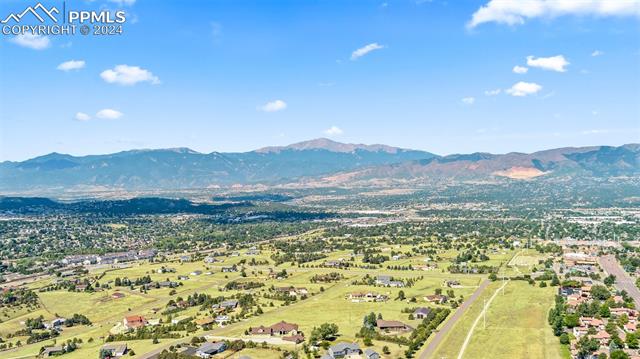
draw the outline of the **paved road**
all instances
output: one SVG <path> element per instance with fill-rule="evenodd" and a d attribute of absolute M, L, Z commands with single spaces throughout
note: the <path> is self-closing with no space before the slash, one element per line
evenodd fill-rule
<path fill-rule="evenodd" d="M 598 259 L 601 266 L 606 273 L 616 277 L 615 287 L 619 290 L 625 290 L 634 301 L 637 308 L 640 308 L 640 290 L 636 286 L 634 281 L 624 269 L 620 265 L 614 255 L 608 255 L 604 256 L 600 256 Z"/>
<path fill-rule="evenodd" d="M 425 349 L 420 355 L 418 359 L 430 359 L 434 354 L 438 346 L 444 339 L 448 333 L 462 317 L 464 313 L 480 296 L 490 282 L 489 280 L 484 280 L 478 287 L 471 296 L 458 307 L 451 318 L 449 318 L 429 343 Z"/>

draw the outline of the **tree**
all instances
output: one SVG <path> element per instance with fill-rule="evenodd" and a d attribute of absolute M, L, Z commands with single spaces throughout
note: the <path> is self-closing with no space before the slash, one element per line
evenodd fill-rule
<path fill-rule="evenodd" d="M 491 273 L 488 278 L 490 279 L 488 280 L 495 281 L 497 280 L 497 275 L 495 273 Z"/>
<path fill-rule="evenodd" d="M 610 355 L 610 359 L 628 359 L 630 358 L 628 354 L 621 350 L 613 350 Z"/>
<path fill-rule="evenodd" d="M 564 317 L 564 324 L 569 328 L 571 328 L 579 326 L 579 318 L 578 314 L 574 314 L 569 314 Z"/>
<path fill-rule="evenodd" d="M 313 342 L 323 341 L 330 340 L 334 339 L 338 334 L 339 329 L 337 325 L 333 323 L 323 323 L 318 327 L 314 327 L 311 333 L 311 337 L 310 341 Z"/>
<path fill-rule="evenodd" d="M 627 346 L 631 349 L 636 349 L 640 348 L 640 344 L 638 340 L 638 335 L 635 333 L 627 333 L 626 338 L 626 342 Z"/>
<path fill-rule="evenodd" d="M 560 343 L 566 345 L 570 343 L 570 339 L 567 333 L 562 333 L 560 336 Z"/>
<path fill-rule="evenodd" d="M 611 285 L 615 284 L 616 276 L 614 275 L 609 275 L 603 280 L 604 284 L 608 286 L 613 286 Z"/>
<path fill-rule="evenodd" d="M 610 311 L 609 307 L 605 304 L 603 304 L 600 309 L 599 313 L 601 317 L 607 318 L 610 317 Z"/>
<path fill-rule="evenodd" d="M 591 295 L 596 299 L 603 301 L 609 298 L 610 294 L 609 290 L 605 287 L 600 285 L 593 285 L 591 289 Z"/>
<path fill-rule="evenodd" d="M 403 290 L 400 290 L 398 294 L 398 295 L 397 299 L 401 300 L 405 300 L 405 294 Z"/>

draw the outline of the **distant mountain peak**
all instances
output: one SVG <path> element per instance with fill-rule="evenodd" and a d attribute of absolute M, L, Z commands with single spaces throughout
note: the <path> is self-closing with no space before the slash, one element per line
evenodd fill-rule
<path fill-rule="evenodd" d="M 377 144 L 370 145 L 362 144 L 341 143 L 327 138 L 318 138 L 311 140 L 300 142 L 285 146 L 275 146 L 265 147 L 257 150 L 254 152 L 265 153 L 276 153 L 285 150 L 296 150 L 300 151 L 307 150 L 326 150 L 331 152 L 352 153 L 358 150 L 362 150 L 372 152 L 384 152 L 392 154 L 398 153 L 400 151 L 407 151 L 404 149 L 385 145 Z"/>

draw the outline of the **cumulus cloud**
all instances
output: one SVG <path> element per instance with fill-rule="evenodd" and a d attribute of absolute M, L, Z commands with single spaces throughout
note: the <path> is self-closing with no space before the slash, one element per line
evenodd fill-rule
<path fill-rule="evenodd" d="M 491 89 L 493 90 L 488 90 L 484 91 L 484 94 L 487 96 L 495 96 L 501 93 L 501 89 Z"/>
<path fill-rule="evenodd" d="M 524 24 L 528 20 L 535 18 L 551 18 L 570 15 L 583 16 L 596 16 L 600 17 L 609 16 L 640 16 L 640 0 L 580 0 L 576 1 L 564 0 L 490 0 L 486 5 L 482 6 L 472 15 L 472 19 L 467 24 L 468 28 L 472 28 L 484 23 L 494 22 L 499 24 L 516 25 Z"/>
<path fill-rule="evenodd" d="M 23 34 L 17 35 L 10 39 L 10 41 L 20 46 L 30 48 L 36 50 L 42 50 L 50 47 L 51 43 L 50 39 L 46 36 L 39 35 L 35 35 L 31 33 L 25 33 Z"/>
<path fill-rule="evenodd" d="M 112 120 L 121 118 L 123 115 L 123 113 L 119 111 L 112 109 L 102 109 L 96 113 L 96 117 L 100 119 L 103 119 Z"/>
<path fill-rule="evenodd" d="M 74 117 L 76 120 L 81 121 L 87 121 L 91 119 L 91 116 L 85 113 L 81 112 L 77 112 Z"/>
<path fill-rule="evenodd" d="M 259 107 L 259 111 L 260 110 L 264 112 L 275 112 L 283 110 L 287 108 L 287 103 L 282 100 L 277 100 L 269 102 L 268 102 L 262 106 Z"/>
<path fill-rule="evenodd" d="M 604 55 L 604 52 L 603 52 L 599 50 L 596 50 L 591 53 L 592 58 L 593 57 L 595 57 Z"/>
<path fill-rule="evenodd" d="M 471 105 L 475 103 L 475 98 L 473 97 L 466 97 L 461 99 L 462 103 L 464 103 L 466 105 Z"/>
<path fill-rule="evenodd" d="M 85 67 L 85 61 L 81 60 L 72 60 L 64 62 L 57 66 L 57 69 L 63 71 L 68 71 L 81 69 Z"/>
<path fill-rule="evenodd" d="M 565 67 L 571 64 L 565 59 L 563 55 L 556 55 L 558 56 L 546 57 L 547 58 L 542 57 L 536 58 L 533 56 L 527 56 L 527 65 L 531 67 L 535 67 L 547 70 L 562 72 L 566 71 Z"/>
<path fill-rule="evenodd" d="M 149 71 L 138 66 L 118 65 L 111 69 L 105 70 L 100 75 L 102 79 L 108 83 L 113 83 L 128 86 L 130 86 L 140 82 L 148 82 L 155 85 L 160 83 L 159 78 Z"/>
<path fill-rule="evenodd" d="M 382 49 L 385 47 L 376 43 L 371 43 L 352 52 L 351 56 L 351 60 L 356 60 L 361 57 L 373 51 Z"/>
<path fill-rule="evenodd" d="M 344 133 L 343 130 L 336 126 L 331 126 L 331 127 L 325 130 L 324 133 L 325 134 L 329 136 L 338 136 L 343 134 Z"/>
<path fill-rule="evenodd" d="M 520 74 L 524 74 L 528 72 L 528 68 L 523 66 L 519 66 L 517 65 L 513 67 L 512 71 L 515 73 Z"/>
<path fill-rule="evenodd" d="M 534 83 L 522 82 L 522 81 L 515 84 L 510 88 L 506 90 L 507 93 L 513 96 L 521 97 L 537 93 L 542 89 L 541 85 Z"/>

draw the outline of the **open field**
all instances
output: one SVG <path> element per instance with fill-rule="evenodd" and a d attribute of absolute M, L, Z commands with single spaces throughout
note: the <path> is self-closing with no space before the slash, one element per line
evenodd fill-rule
<path fill-rule="evenodd" d="M 512 281 L 504 287 L 504 295 L 501 290 L 487 310 L 486 330 L 481 319 L 474 332 L 462 358 L 560 358 L 564 357 L 559 341 L 553 334 L 547 322 L 547 311 L 553 305 L 555 289 L 551 287 L 539 288 L 522 281 Z M 439 348 L 434 358 L 458 358 L 460 348 L 473 322 L 482 311 L 483 300 L 478 300 L 465 315 L 465 319 L 460 322 Z M 497 281 L 488 288 L 484 295 L 487 299 L 500 287 L 501 282 Z"/>

